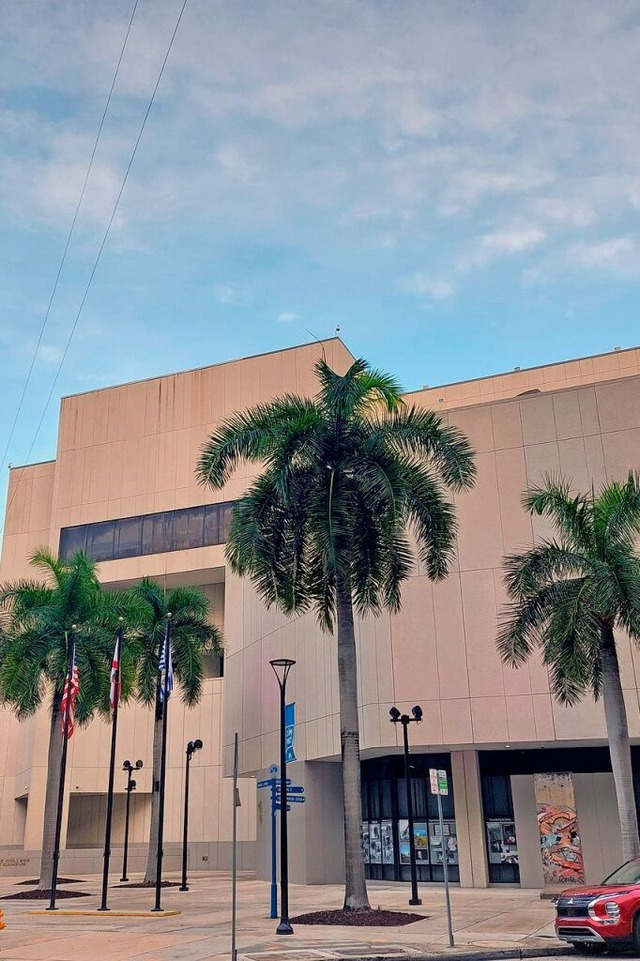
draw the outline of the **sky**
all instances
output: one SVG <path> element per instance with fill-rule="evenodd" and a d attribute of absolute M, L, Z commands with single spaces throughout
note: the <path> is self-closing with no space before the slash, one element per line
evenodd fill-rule
<path fill-rule="evenodd" d="M 35 351 L 135 0 L 3 0 L 0 65 L 0 456 L 13 465 L 55 457 L 59 399 L 64 395 L 333 336 L 337 328 L 351 352 L 393 372 L 407 390 L 637 345 L 640 277 L 640 2 L 636 0 L 238 0 L 189 0 L 83 307 L 79 310 L 184 0 L 139 0 L 106 120 L 39 351 Z M 10 436 L 31 363 L 34 367 L 11 441 Z"/>

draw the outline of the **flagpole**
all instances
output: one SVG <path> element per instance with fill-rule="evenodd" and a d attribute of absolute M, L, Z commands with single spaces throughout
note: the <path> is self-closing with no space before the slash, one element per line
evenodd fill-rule
<path fill-rule="evenodd" d="M 70 707 L 73 667 L 75 660 L 75 633 L 76 625 L 72 625 L 72 630 L 70 636 L 65 630 L 65 641 L 68 649 L 67 670 L 65 681 L 68 691 L 66 709 L 64 717 L 63 734 L 63 742 L 58 792 L 53 857 L 50 897 L 50 902 L 47 910 L 57 910 L 56 903 L 56 894 L 58 874 L 58 865 L 60 854 L 60 842 L 63 810 L 64 790 L 68 744 L 69 723 L 71 711 Z"/>
<path fill-rule="evenodd" d="M 115 761 L 117 733 L 118 711 L 120 696 L 121 658 L 123 634 L 122 617 L 117 630 L 115 654 L 114 659 L 116 663 L 115 672 L 115 678 L 113 664 L 111 683 L 115 685 L 115 695 L 113 704 L 110 761 L 106 815 L 103 871 L 101 901 L 98 911 L 108 911 L 107 900 L 109 868 L 111 851 L 111 836 L 113 809 L 114 791 Z"/>
<path fill-rule="evenodd" d="M 163 836 L 165 797 L 166 762 L 168 716 L 168 687 L 171 662 L 171 620 L 172 614 L 168 611 L 164 647 L 164 678 L 162 679 L 163 711 L 161 760 L 159 794 L 158 832 L 157 843 L 156 868 L 155 907 L 151 910 L 157 912 L 162 911 L 161 902 L 162 869 L 163 853 Z"/>

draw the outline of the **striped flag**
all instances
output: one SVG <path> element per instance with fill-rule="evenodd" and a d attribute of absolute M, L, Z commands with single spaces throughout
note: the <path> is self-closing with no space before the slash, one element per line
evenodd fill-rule
<path fill-rule="evenodd" d="M 116 643 L 112 662 L 111 673 L 110 698 L 110 706 L 113 711 L 120 699 L 121 689 L 120 666 L 119 661 L 120 653 L 119 649 L 120 645 L 118 636 Z"/>
<path fill-rule="evenodd" d="M 66 734 L 68 740 L 74 734 L 75 712 L 75 704 L 79 691 L 79 675 L 74 653 L 71 677 L 67 674 L 63 691 L 61 706 L 62 721 L 61 726 L 63 736 Z M 67 719 L 67 711 L 68 713 L 68 722 Z"/>
<path fill-rule="evenodd" d="M 164 701 L 165 679 L 165 656 L 167 644 L 165 640 L 159 662 L 160 680 L 159 696 L 161 704 Z M 166 680 L 167 699 L 173 690 L 174 680 L 172 658 L 171 643 L 169 638 L 168 649 L 168 668 Z"/>

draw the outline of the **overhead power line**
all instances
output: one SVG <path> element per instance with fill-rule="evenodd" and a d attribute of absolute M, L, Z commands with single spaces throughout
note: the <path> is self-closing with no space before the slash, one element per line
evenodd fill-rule
<path fill-rule="evenodd" d="M 134 162 L 158 90 L 186 8 L 189 0 L 183 0 L 173 31 L 135 142 L 122 181 L 112 212 L 98 250 L 78 309 L 44 407 L 30 447 L 25 460 L 28 463 L 41 429 L 76 330 L 112 226 Z M 8 506 L 7 512 L 11 506 L 19 488 L 20 478 L 19 478 Z"/>
<path fill-rule="evenodd" d="M 18 404 L 16 412 L 0 464 L 0 472 L 4 466 L 15 432 L 27 391 L 32 375 L 64 267 L 72 238 L 84 198 L 98 147 L 128 41 L 139 0 L 134 0 L 133 7 L 103 112 L 94 142 L 84 180 L 66 240 L 54 282 L 31 361 Z"/>

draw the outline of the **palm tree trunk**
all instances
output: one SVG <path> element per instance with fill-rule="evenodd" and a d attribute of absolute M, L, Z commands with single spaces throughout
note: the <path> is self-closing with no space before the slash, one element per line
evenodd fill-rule
<path fill-rule="evenodd" d="M 38 885 L 38 890 L 48 890 L 51 884 L 58 798 L 60 767 L 61 769 L 63 741 L 61 729 L 61 714 L 60 710 L 61 694 L 55 691 L 53 698 L 48 755 L 47 777 L 42 841 L 41 851 L 40 874 Z"/>
<path fill-rule="evenodd" d="M 160 782 L 162 739 L 162 709 L 157 699 L 156 703 L 153 742 L 152 773 L 152 787 L 151 816 L 147 864 L 144 879 L 144 883 L 156 884 L 157 854 L 157 849 L 159 826 L 159 807 L 160 795 L 156 787 Z"/>
<path fill-rule="evenodd" d="M 631 754 L 627 718 L 620 678 L 619 666 L 613 630 L 610 625 L 602 625 L 601 632 L 602 664 L 603 674 L 604 706 L 611 761 L 616 793 L 622 841 L 622 852 L 624 861 L 640 856 L 640 842 L 632 772 Z"/>
<path fill-rule="evenodd" d="M 358 710 L 357 701 L 357 665 L 352 600 L 350 591 L 339 581 L 337 587 L 337 634 L 340 710 L 345 849 L 345 910 L 362 910 L 370 908 L 366 886 L 362 842 L 362 813 Z"/>

